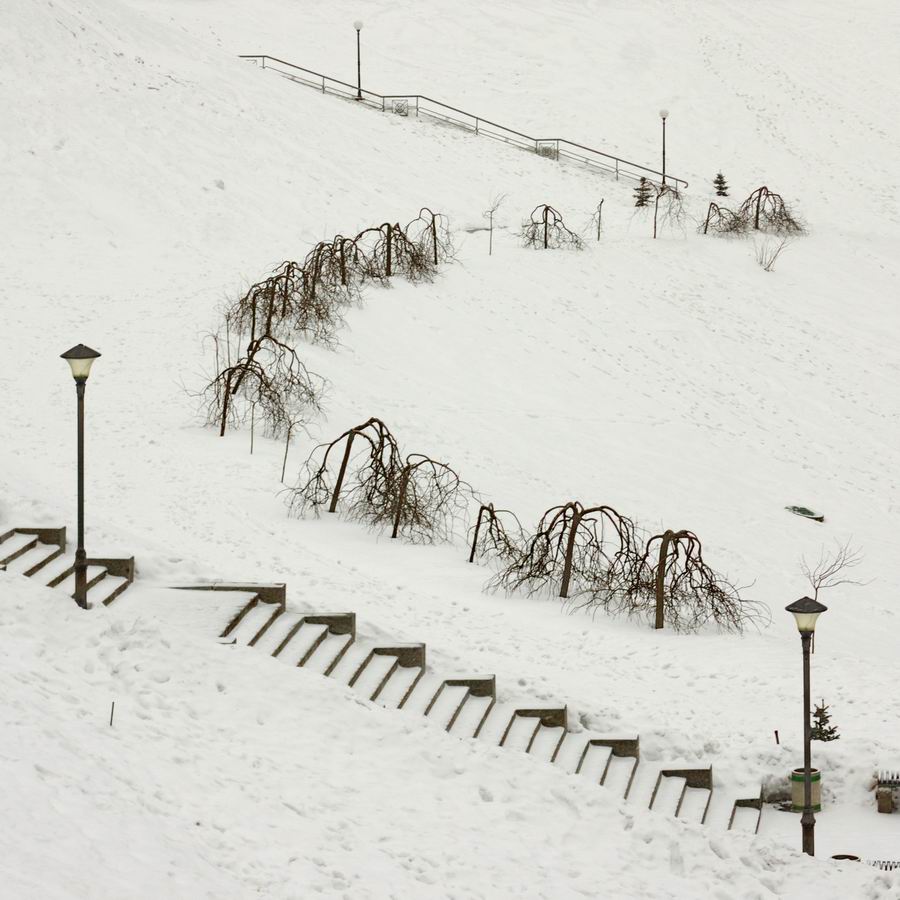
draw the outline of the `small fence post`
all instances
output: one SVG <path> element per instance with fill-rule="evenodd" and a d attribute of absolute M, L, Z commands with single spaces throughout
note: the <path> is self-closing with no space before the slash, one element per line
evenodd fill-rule
<path fill-rule="evenodd" d="M 616 178 L 617 182 L 619 179 L 619 161 L 617 157 L 616 159 L 616 169 L 615 167 Z"/>
<path fill-rule="evenodd" d="M 264 56 L 261 57 L 262 61 L 262 69 L 265 69 L 266 65 L 265 67 L 266 57 Z"/>
<path fill-rule="evenodd" d="M 325 76 L 322 76 L 322 93 L 325 94 L 326 92 L 326 83 L 325 85 L 326 80 Z"/>
<path fill-rule="evenodd" d="M 475 134 L 478 135 L 479 133 L 479 120 L 477 116 L 475 119 Z"/>

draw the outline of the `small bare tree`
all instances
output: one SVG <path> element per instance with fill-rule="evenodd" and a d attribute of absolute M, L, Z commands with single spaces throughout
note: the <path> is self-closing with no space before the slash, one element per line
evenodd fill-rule
<path fill-rule="evenodd" d="M 671 229 L 684 229 L 685 215 L 682 194 L 674 186 L 667 184 L 658 185 L 653 182 L 647 182 L 653 190 L 655 195 L 653 206 L 653 238 L 656 239 L 660 230 L 664 227 Z"/>
<path fill-rule="evenodd" d="M 581 250 L 584 245 L 580 237 L 565 226 L 562 215 L 551 206 L 544 204 L 536 207 L 532 212 L 528 221 L 523 222 L 521 234 L 523 246 L 539 249 L 550 249 L 567 248 Z"/>
<path fill-rule="evenodd" d="M 611 597 L 627 586 L 627 579 L 639 560 L 640 552 L 633 522 L 609 506 L 585 507 L 577 501 L 570 502 L 547 510 L 541 518 L 534 533 L 525 539 L 521 552 L 510 555 L 490 584 L 510 592 L 522 590 L 530 594 L 554 590 L 561 598 L 586 597 L 585 604 L 607 606 Z"/>
<path fill-rule="evenodd" d="M 311 508 L 317 515 L 327 503 L 329 512 L 335 513 L 343 492 L 344 507 L 347 518 L 369 520 L 374 509 L 389 517 L 392 507 L 391 498 L 403 467 L 402 459 L 397 442 L 390 430 L 381 420 L 373 417 L 361 424 L 349 429 L 330 442 L 316 446 L 303 466 L 299 483 L 291 492 L 290 508 L 295 514 Z M 354 444 L 358 441 L 356 449 L 363 448 L 353 459 L 353 470 L 347 480 Z"/>
<path fill-rule="evenodd" d="M 456 255 L 447 218 L 442 214 L 434 212 L 424 206 L 419 212 L 418 217 L 410 222 L 406 228 L 406 233 L 414 243 L 418 245 L 423 254 L 431 263 L 435 270 L 442 263 L 450 260 Z"/>
<path fill-rule="evenodd" d="M 865 583 L 849 577 L 849 570 L 856 568 L 863 560 L 863 554 L 848 541 L 842 544 L 838 542 L 833 550 L 829 551 L 823 546 L 820 551 L 819 559 L 813 564 L 808 563 L 805 557 L 801 558 L 800 565 L 801 571 L 813 591 L 813 599 L 818 600 L 820 591 L 843 585 L 852 585 L 859 586 Z"/>
<path fill-rule="evenodd" d="M 494 217 L 502 204 L 506 198 L 507 194 L 501 194 L 495 196 L 490 202 L 489 208 L 483 213 L 483 217 L 488 219 L 489 223 L 489 255 L 492 255 L 492 250 L 494 223 Z"/>
<path fill-rule="evenodd" d="M 326 385 L 325 380 L 309 371 L 292 348 L 270 335 L 264 335 L 251 341 L 245 354 L 218 372 L 201 393 L 206 409 L 208 423 L 219 424 L 219 435 L 224 435 L 228 423 L 234 426 L 245 419 L 248 409 L 259 409 L 266 433 L 274 438 L 302 421 L 307 421 L 321 410 L 321 401 Z M 242 399 L 244 403 L 238 404 L 237 399 Z"/>
<path fill-rule="evenodd" d="M 750 194 L 740 207 L 738 215 L 750 224 L 753 229 L 759 231 L 768 231 L 781 234 L 802 234 L 806 230 L 787 205 L 781 195 L 771 191 L 765 186 L 761 186 Z"/>
<path fill-rule="evenodd" d="M 497 510 L 492 503 L 480 505 L 475 525 L 470 529 L 472 536 L 469 563 L 474 562 L 477 555 L 482 557 L 495 558 L 508 565 L 522 553 L 523 531 L 517 516 L 509 510 Z"/>
<path fill-rule="evenodd" d="M 413 543 L 431 543 L 437 540 L 449 540 L 454 532 L 454 526 L 465 511 L 468 499 L 473 495 L 471 487 L 460 479 L 459 475 L 448 465 L 421 454 L 410 454 L 406 459 L 398 481 L 398 487 L 391 516 L 392 532 L 391 537 L 396 538 L 401 534 Z M 375 525 L 386 524 L 379 511 L 374 511 L 369 523 Z"/>
<path fill-rule="evenodd" d="M 769 610 L 762 602 L 743 599 L 738 590 L 728 579 L 714 571 L 705 561 L 700 540 L 693 532 L 667 530 L 650 538 L 638 565 L 632 570 L 630 588 L 620 595 L 623 612 L 642 615 L 653 613 L 655 628 L 662 629 L 666 623 L 677 631 L 695 631 L 712 621 L 722 630 L 741 632 L 748 624 L 759 625 L 769 621 Z"/>
<path fill-rule="evenodd" d="M 749 225 L 747 220 L 733 211 L 714 202 L 710 202 L 705 219 L 698 229 L 701 233 L 707 234 L 711 229 L 713 233 L 731 236 L 738 236 L 746 233 Z"/>

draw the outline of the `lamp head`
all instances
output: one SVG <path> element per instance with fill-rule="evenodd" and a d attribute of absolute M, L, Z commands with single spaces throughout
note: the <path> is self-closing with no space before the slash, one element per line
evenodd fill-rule
<path fill-rule="evenodd" d="M 85 382 L 88 378 L 93 361 L 102 355 L 100 353 L 82 344 L 78 344 L 60 356 L 69 363 L 73 376 L 77 382 Z"/>
<path fill-rule="evenodd" d="M 358 32 L 362 30 L 363 26 L 363 22 L 360 20 L 356 20 L 353 24 L 355 29 Z"/>
<path fill-rule="evenodd" d="M 813 598 L 804 597 L 785 607 L 787 611 L 794 615 L 800 634 L 814 634 L 817 618 L 828 608 Z"/>
<path fill-rule="evenodd" d="M 669 115 L 669 111 L 666 109 L 662 109 L 658 112 L 662 120 L 666 120 L 667 119 Z"/>

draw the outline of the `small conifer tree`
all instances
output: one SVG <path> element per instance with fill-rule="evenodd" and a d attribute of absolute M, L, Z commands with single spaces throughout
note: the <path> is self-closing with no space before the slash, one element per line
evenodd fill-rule
<path fill-rule="evenodd" d="M 713 183 L 717 196 L 724 197 L 729 196 L 728 191 L 728 186 L 724 176 L 720 171 L 715 177 Z"/>
<path fill-rule="evenodd" d="M 653 190 L 645 177 L 641 177 L 638 186 L 634 189 L 635 207 L 646 207 L 650 205 L 650 201 L 653 194 Z"/>
<path fill-rule="evenodd" d="M 811 740 L 832 741 L 840 738 L 837 727 L 830 724 L 831 715 L 828 706 L 826 706 L 823 699 L 821 705 L 817 705 L 813 714 L 814 723 L 811 730 Z"/>

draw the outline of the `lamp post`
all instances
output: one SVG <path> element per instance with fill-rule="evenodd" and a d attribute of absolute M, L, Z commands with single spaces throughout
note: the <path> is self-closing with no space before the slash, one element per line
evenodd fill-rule
<path fill-rule="evenodd" d="M 360 41 L 360 34 L 364 23 L 360 20 L 356 20 L 354 23 L 354 27 L 356 31 L 357 37 L 357 95 L 355 99 L 360 102 L 363 99 L 361 91 L 361 64 Z"/>
<path fill-rule="evenodd" d="M 77 528 L 78 541 L 75 559 L 75 590 L 74 599 L 79 607 L 87 610 L 87 572 L 86 555 L 84 547 L 84 400 L 85 388 L 92 364 L 101 354 L 81 343 L 60 355 L 69 363 L 76 384 L 77 402 Z"/>
<path fill-rule="evenodd" d="M 811 597 L 803 597 L 785 608 L 794 615 L 801 638 L 803 658 L 803 686 L 804 696 L 803 705 L 804 747 L 804 804 L 801 818 L 802 836 L 802 849 L 804 853 L 814 857 L 814 837 L 815 819 L 812 802 L 811 761 L 810 684 L 810 647 L 818 616 L 828 608 Z"/>
<path fill-rule="evenodd" d="M 662 109 L 658 112 L 662 121 L 662 184 L 666 185 L 666 121 L 669 114 L 668 109 Z"/>

